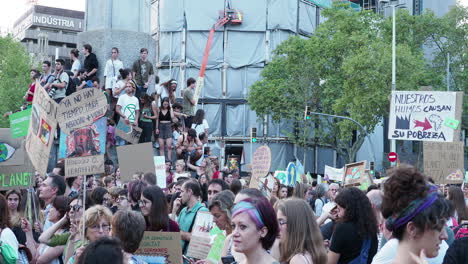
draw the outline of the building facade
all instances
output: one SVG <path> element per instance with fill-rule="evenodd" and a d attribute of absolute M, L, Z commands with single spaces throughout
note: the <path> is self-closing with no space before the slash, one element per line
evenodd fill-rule
<path fill-rule="evenodd" d="M 38 5 L 34 5 L 18 19 L 13 26 L 13 36 L 24 44 L 28 53 L 39 58 L 48 58 L 52 60 L 58 58 L 65 59 L 69 64 L 69 55 L 70 49 L 77 47 L 77 34 L 83 31 L 84 27 L 84 12 L 44 6 Z"/>

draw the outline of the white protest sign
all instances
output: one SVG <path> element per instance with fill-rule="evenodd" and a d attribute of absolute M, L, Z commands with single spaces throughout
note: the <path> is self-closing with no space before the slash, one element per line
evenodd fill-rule
<path fill-rule="evenodd" d="M 391 98 L 388 138 L 398 140 L 432 141 L 443 142 L 452 142 L 454 138 L 454 133 L 455 129 L 450 124 L 456 121 L 456 92 L 413 91 L 393 91 Z"/>
<path fill-rule="evenodd" d="M 157 186 L 159 186 L 161 188 L 166 188 L 166 173 L 165 156 L 154 156 L 154 162 L 155 168 L 156 180 Z"/>
<path fill-rule="evenodd" d="M 340 169 L 332 167 L 325 165 L 324 176 L 324 178 L 328 178 L 328 180 L 339 181 L 341 182 L 343 177 L 344 171 L 344 167 Z"/>

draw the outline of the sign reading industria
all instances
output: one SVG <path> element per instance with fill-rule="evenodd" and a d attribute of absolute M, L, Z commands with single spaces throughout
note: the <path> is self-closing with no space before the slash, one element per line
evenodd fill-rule
<path fill-rule="evenodd" d="M 83 22 L 78 19 L 69 18 L 56 16 L 47 15 L 39 14 L 34 14 L 33 17 L 33 24 L 44 24 L 50 26 L 80 30 L 82 29 L 82 23 Z"/>

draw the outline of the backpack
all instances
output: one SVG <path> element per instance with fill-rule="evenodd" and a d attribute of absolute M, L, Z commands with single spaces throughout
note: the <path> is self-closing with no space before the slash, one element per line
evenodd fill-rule
<path fill-rule="evenodd" d="M 314 213 L 316 213 L 316 211 L 315 204 L 316 200 L 320 200 L 322 202 L 322 206 L 325 205 L 325 201 L 321 198 L 314 198 L 310 200 L 310 206 L 311 206 Z M 316 217 L 320 217 L 319 215 Z"/>
<path fill-rule="evenodd" d="M 464 221 L 460 224 L 461 225 L 455 227 L 452 229 L 455 235 L 455 239 L 463 238 L 464 237 L 468 237 L 468 222 Z"/>
<path fill-rule="evenodd" d="M 75 92 L 76 92 L 76 84 L 73 76 L 74 76 L 73 72 L 69 71 L 63 71 L 67 73 L 69 77 L 69 81 L 66 88 L 66 96 L 68 96 Z"/>
<path fill-rule="evenodd" d="M 2 257 L 5 264 L 16 264 L 18 259 L 18 250 L 13 249 L 9 244 L 4 243 L 1 241 L 0 240 L 0 245 L 1 257 Z M 1 235 L 1 231 L 0 233 Z"/>

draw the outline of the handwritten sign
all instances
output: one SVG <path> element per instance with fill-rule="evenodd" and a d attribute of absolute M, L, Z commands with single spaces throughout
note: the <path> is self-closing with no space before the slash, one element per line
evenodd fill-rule
<path fill-rule="evenodd" d="M 424 172 L 427 177 L 432 177 L 437 184 L 449 184 L 462 183 L 463 179 L 449 179 L 446 177 L 458 170 L 464 170 L 464 146 L 463 142 L 442 143 L 432 142 L 424 142 L 423 146 L 424 166 Z"/>
<path fill-rule="evenodd" d="M 165 156 L 154 156 L 154 162 L 155 168 L 156 180 L 157 186 L 159 186 L 161 188 L 166 188 L 166 173 Z"/>
<path fill-rule="evenodd" d="M 288 185 L 289 184 L 287 174 L 288 174 L 287 171 L 275 171 L 274 176 L 276 178 L 280 181 L 280 183 L 284 185 Z"/>
<path fill-rule="evenodd" d="M 270 174 L 266 177 L 260 178 L 258 188 L 263 194 L 267 199 L 270 199 L 272 190 L 273 190 L 275 183 L 274 177 Z"/>
<path fill-rule="evenodd" d="M 337 181 L 341 181 L 343 177 L 344 172 L 344 168 L 339 169 L 325 165 L 324 175 L 324 179 L 327 180 Z"/>
<path fill-rule="evenodd" d="M 28 108 L 28 109 L 14 113 L 13 114 L 9 116 L 10 126 L 12 138 L 18 138 L 26 136 L 28 132 L 32 108 Z"/>
<path fill-rule="evenodd" d="M 69 135 L 72 130 L 90 125 L 96 120 L 105 115 L 108 106 L 106 97 L 103 92 L 97 89 L 83 89 L 64 98 L 60 103 L 57 115 L 57 120 L 62 130 Z"/>
<path fill-rule="evenodd" d="M 132 180 L 132 176 L 137 172 L 143 172 L 141 173 L 151 172 L 155 172 L 154 158 L 153 160 L 154 155 L 153 148 L 151 143 L 143 143 L 139 144 L 122 146 L 117 147 L 117 153 L 120 171 L 121 173 L 121 178 L 123 182 L 128 182 Z"/>
<path fill-rule="evenodd" d="M 392 91 L 388 139 L 405 140 L 426 141 L 447 142 L 452 142 L 454 138 L 454 129 L 449 126 L 444 125 L 444 121 L 448 119 L 451 120 L 455 119 L 457 94 L 455 92 L 413 91 Z"/>
<path fill-rule="evenodd" d="M 252 162 L 252 176 L 249 187 L 252 188 L 257 188 L 258 186 L 258 182 L 260 177 L 265 177 L 268 173 L 270 169 L 271 163 L 271 151 L 269 147 L 267 146 L 261 146 L 253 153 Z"/>
<path fill-rule="evenodd" d="M 143 238 L 138 249 L 134 254 L 138 259 L 144 261 L 149 264 L 175 264 L 182 263 L 182 258 L 181 239 L 180 232 L 153 232 L 145 231 Z"/>
<path fill-rule="evenodd" d="M 72 177 L 83 175 L 88 175 L 95 174 L 104 173 L 104 155 L 97 155 L 93 156 L 87 156 L 83 157 L 69 158 L 65 159 L 65 178 Z"/>
<path fill-rule="evenodd" d="M 125 124 L 123 120 L 120 120 L 115 128 L 115 135 L 132 144 L 137 144 L 139 143 L 139 139 L 141 135 L 142 131 L 142 129 L 138 127 Z"/>
<path fill-rule="evenodd" d="M 210 231 L 212 230 L 214 226 L 213 217 L 210 212 L 201 212 L 199 211 L 196 216 L 195 222 L 193 226 L 191 237 L 187 252 L 187 256 L 198 259 L 204 259 L 207 257 L 211 247 Z"/>
<path fill-rule="evenodd" d="M 366 161 L 360 161 L 362 162 L 358 162 L 345 165 L 344 174 L 342 180 L 344 184 L 344 186 L 349 186 L 360 185 L 364 179 L 366 179 L 367 176 L 366 171 Z"/>
<path fill-rule="evenodd" d="M 4 190 L 15 189 L 24 189 L 28 188 L 32 186 L 34 181 L 34 170 L 32 167 L 18 166 L 2 166 L 0 169 L 0 191 Z"/>
<path fill-rule="evenodd" d="M 46 174 L 49 158 L 57 126 L 57 122 L 55 118 L 58 110 L 58 104 L 50 98 L 48 94 L 42 86 L 37 81 L 32 107 L 31 119 L 28 132 L 26 139 L 26 151 L 35 169 L 42 175 Z"/>

